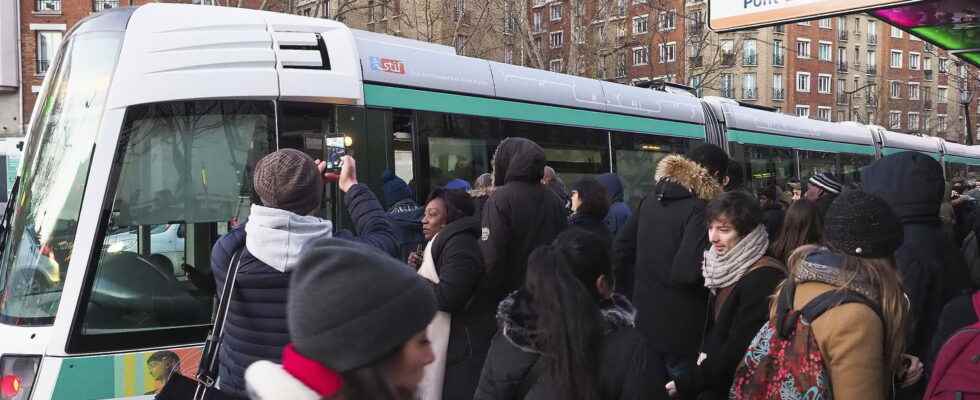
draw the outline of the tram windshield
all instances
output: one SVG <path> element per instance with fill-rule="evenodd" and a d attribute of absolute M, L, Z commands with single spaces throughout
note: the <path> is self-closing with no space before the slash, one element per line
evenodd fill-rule
<path fill-rule="evenodd" d="M 0 263 L 0 288 L 0 322 L 19 325 L 47 325 L 53 323 L 64 283 L 65 274 L 73 247 L 90 163 L 105 104 L 106 94 L 122 41 L 122 33 L 93 32 L 75 36 L 66 43 L 59 61 L 51 70 L 47 89 L 40 95 L 39 112 L 30 135 L 20 188 L 12 209 L 12 219 Z"/>

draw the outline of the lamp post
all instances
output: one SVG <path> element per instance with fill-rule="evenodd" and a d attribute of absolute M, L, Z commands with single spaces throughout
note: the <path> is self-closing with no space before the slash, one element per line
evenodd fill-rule
<path fill-rule="evenodd" d="M 973 94 L 969 87 L 969 79 L 962 79 L 960 86 L 960 102 L 963 108 L 964 118 L 966 126 L 965 127 L 965 133 L 966 137 L 964 141 L 966 145 L 974 145 L 974 135 L 972 131 L 972 124 L 970 118 L 970 105 L 973 99 Z"/>

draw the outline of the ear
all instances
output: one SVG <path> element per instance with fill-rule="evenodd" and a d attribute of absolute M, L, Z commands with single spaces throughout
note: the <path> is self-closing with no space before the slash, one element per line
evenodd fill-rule
<path fill-rule="evenodd" d="M 608 281 L 604 273 L 597 278 L 596 283 L 597 290 L 601 298 L 605 299 L 611 297 L 613 293 L 614 288 L 612 284 Z"/>
<path fill-rule="evenodd" d="M 726 176 L 723 177 L 722 182 L 722 187 L 726 187 L 729 185 L 730 181 L 730 177 L 726 175 Z"/>

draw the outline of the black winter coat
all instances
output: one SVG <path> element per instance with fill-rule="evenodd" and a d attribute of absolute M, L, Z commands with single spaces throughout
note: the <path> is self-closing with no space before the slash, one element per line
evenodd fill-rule
<path fill-rule="evenodd" d="M 255 361 L 264 360 L 280 361 L 283 348 L 289 341 L 286 317 L 286 305 L 290 274 L 281 272 L 267 265 L 250 254 L 245 247 L 245 230 L 243 225 L 222 237 L 212 246 L 211 263 L 217 287 L 222 289 L 228 272 L 229 264 L 235 253 L 242 249 L 241 262 L 224 329 L 224 338 L 219 351 L 219 377 L 222 390 L 239 397 L 246 398 L 244 375 L 245 369 Z M 393 255 L 397 248 L 392 227 L 385 212 L 376 198 L 367 186 L 359 184 L 352 187 L 346 194 L 344 199 L 358 234 L 355 238 L 350 232 L 339 231 L 335 236 L 367 243 Z"/>
<path fill-rule="evenodd" d="M 927 367 L 927 371 L 931 371 L 941 348 L 958 330 L 978 322 L 978 315 L 972 304 L 972 293 L 960 296 L 949 302 L 943 309 L 936 332 L 930 347 L 929 358 L 925 360 Z"/>
<path fill-rule="evenodd" d="M 562 202 L 554 192 L 540 182 L 545 164 L 545 155 L 543 149 L 532 141 L 522 138 L 507 138 L 498 145 L 493 161 L 495 189 L 485 204 L 482 211 L 481 249 L 486 267 L 486 277 L 483 281 L 481 291 L 487 295 L 474 299 L 474 307 L 480 310 L 496 310 L 497 305 L 506 295 L 523 286 L 528 255 L 539 246 L 550 243 L 567 225 L 567 215 Z"/>
<path fill-rule="evenodd" d="M 604 220 L 593 216 L 576 213 L 569 218 L 569 228 L 574 227 L 580 228 L 588 231 L 596 235 L 607 249 L 608 251 L 611 247 L 612 241 L 612 237 Z"/>
<path fill-rule="evenodd" d="M 890 205 L 902 222 L 904 238 L 901 246 L 895 253 L 896 265 L 911 303 L 911 313 L 914 323 L 909 332 L 906 352 L 924 359 L 928 352 L 945 301 L 944 274 L 945 236 L 939 216 L 940 206 L 944 198 L 945 184 L 941 165 L 934 159 L 918 152 L 903 152 L 890 155 L 865 168 L 862 173 L 862 184 L 865 191 L 879 196 Z"/>
<path fill-rule="evenodd" d="M 745 274 L 732 288 L 727 298 L 721 306 L 718 316 L 709 325 L 701 352 L 708 355 L 701 365 L 693 369 L 690 374 L 678 377 L 676 384 L 681 397 L 687 399 L 726 399 L 733 382 L 735 369 L 744 357 L 747 348 L 760 329 L 769 320 L 770 299 L 779 283 L 787 277 L 784 268 L 776 259 L 769 258 L 764 266 L 759 266 Z"/>
<path fill-rule="evenodd" d="M 658 182 L 653 191 L 646 196 L 614 243 L 614 266 L 634 270 L 635 278 L 632 287 L 633 301 L 638 311 L 638 326 L 645 336 L 649 347 L 654 351 L 696 357 L 706 320 L 709 292 L 704 286 L 701 269 L 703 253 L 708 246 L 707 229 L 704 217 L 705 203 L 721 193 L 720 185 L 699 165 L 681 156 L 672 155 L 666 157 L 658 164 L 656 176 Z"/>
<path fill-rule="evenodd" d="M 434 263 L 440 282 L 433 285 L 438 309 L 452 315 L 445 378 L 442 397 L 446 399 L 468 399 L 472 398 L 495 328 L 494 312 L 486 310 L 471 310 L 469 306 L 472 298 L 481 295 L 477 290 L 478 285 L 484 274 L 483 262 L 479 247 L 480 221 L 473 217 L 463 217 L 445 226 L 435 238 L 431 250 Z"/>
<path fill-rule="evenodd" d="M 548 375 L 546 367 L 540 365 L 536 374 L 530 373 L 535 363 L 544 361 L 530 339 L 531 333 L 529 327 L 535 319 L 524 294 L 519 291 L 501 303 L 498 315 L 500 330 L 494 337 L 479 383 L 474 400 L 561 400 L 555 390 L 556 384 Z M 656 379 L 656 374 L 650 373 L 646 358 L 645 339 L 633 326 L 636 312 L 625 298 L 617 295 L 611 300 L 602 303 L 604 334 L 598 347 L 598 363 L 593 369 L 598 373 L 598 388 L 601 400 L 666 400 L 666 393 L 663 389 L 664 382 Z M 524 382 L 534 377 L 538 379 L 534 382 Z M 528 393 L 521 398 L 521 389 Z"/>

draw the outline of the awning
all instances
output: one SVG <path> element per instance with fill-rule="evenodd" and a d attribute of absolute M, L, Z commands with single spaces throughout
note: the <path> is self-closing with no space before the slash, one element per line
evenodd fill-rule
<path fill-rule="evenodd" d="M 871 14 L 884 21 L 948 51 L 958 57 L 980 68 L 980 0 L 927 0 L 919 3 L 871 11 Z"/>

